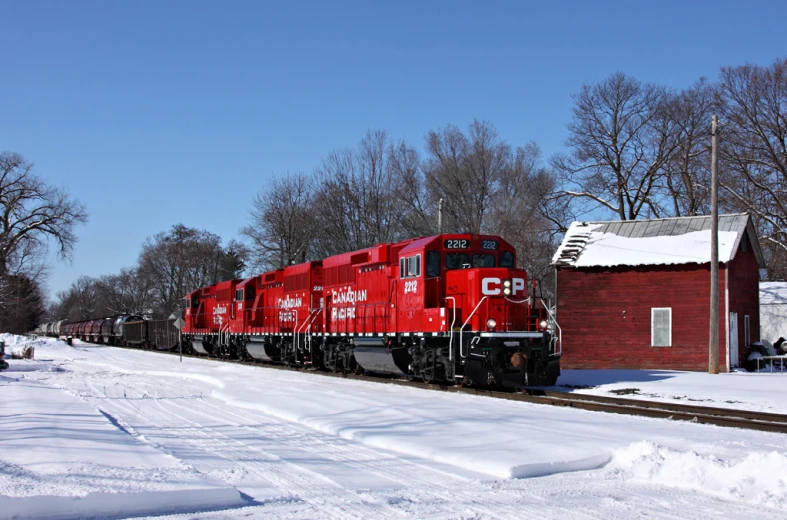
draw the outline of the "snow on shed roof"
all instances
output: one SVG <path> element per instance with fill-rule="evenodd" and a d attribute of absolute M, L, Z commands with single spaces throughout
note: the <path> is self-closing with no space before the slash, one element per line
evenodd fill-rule
<path fill-rule="evenodd" d="M 711 216 L 696 216 L 661 219 L 628 221 L 573 222 L 552 259 L 552 264 L 561 267 L 597 267 L 651 265 L 663 265 L 710 262 Z M 748 214 L 719 215 L 719 262 L 728 262 L 733 259 L 743 236 L 748 229 L 749 240 L 760 267 L 764 267 L 763 256 Z"/>
<path fill-rule="evenodd" d="M 759 285 L 759 300 L 761 305 L 787 305 L 787 282 L 761 282 Z"/>

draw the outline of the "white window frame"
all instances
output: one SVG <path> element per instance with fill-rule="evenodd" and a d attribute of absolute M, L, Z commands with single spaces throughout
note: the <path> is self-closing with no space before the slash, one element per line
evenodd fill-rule
<path fill-rule="evenodd" d="M 413 256 L 402 258 L 400 260 L 400 278 L 411 278 L 420 277 L 421 273 L 421 253 Z"/>
<path fill-rule="evenodd" d="M 651 308 L 651 346 L 656 347 L 672 347 L 672 307 L 662 307 L 660 308 Z M 668 345 L 655 345 L 655 316 L 657 311 L 668 311 L 669 333 Z"/>

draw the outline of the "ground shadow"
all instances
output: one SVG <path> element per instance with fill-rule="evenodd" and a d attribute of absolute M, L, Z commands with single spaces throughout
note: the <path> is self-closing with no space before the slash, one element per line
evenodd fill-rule
<path fill-rule="evenodd" d="M 576 390 L 586 389 L 609 384 L 631 384 L 652 382 L 674 378 L 678 373 L 673 371 L 661 370 L 627 370 L 623 369 L 615 370 L 562 370 L 556 386 L 551 388 L 562 391 L 570 392 Z"/>

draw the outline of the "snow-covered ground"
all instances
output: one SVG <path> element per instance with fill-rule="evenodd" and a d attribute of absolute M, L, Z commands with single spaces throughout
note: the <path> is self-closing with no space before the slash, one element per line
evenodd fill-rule
<path fill-rule="evenodd" d="M 787 436 L 535 405 L 285 371 L 171 356 L 148 352 L 79 344 L 72 348 L 59 341 L 36 339 L 36 360 L 11 360 L 11 368 L 0 376 L 0 518 L 117 518 L 164 515 L 169 518 L 465 518 L 787 518 Z M 758 402 L 776 386 L 783 393 L 787 377 L 729 374 L 701 383 L 700 374 L 612 375 L 599 372 L 567 372 L 558 383 L 579 386 L 595 385 L 591 378 L 668 398 L 697 395 L 720 401 Z M 4 336 L 12 350 L 29 340 Z M 774 401 L 763 410 L 778 411 L 779 398 L 766 396 Z M 608 391 L 603 385 L 586 391 Z"/>
<path fill-rule="evenodd" d="M 743 370 L 715 375 L 704 373 L 661 370 L 563 370 L 555 390 L 579 393 L 694 405 L 787 414 L 787 370 L 781 373 L 777 370 L 771 374 L 766 367 L 761 373 L 749 373 Z"/>

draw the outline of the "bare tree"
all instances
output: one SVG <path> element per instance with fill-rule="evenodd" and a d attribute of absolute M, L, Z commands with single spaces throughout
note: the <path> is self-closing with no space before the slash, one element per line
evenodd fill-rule
<path fill-rule="evenodd" d="M 621 73 L 616 73 L 598 84 L 584 85 L 574 99 L 573 117 L 568 126 L 570 153 L 556 155 L 552 162 L 563 182 L 562 195 L 577 203 L 606 208 L 622 219 L 635 219 L 641 216 L 659 216 L 664 213 L 661 200 L 663 167 L 673 154 L 676 145 L 674 121 L 663 113 L 668 96 L 664 88 L 651 84 L 644 84 Z"/>
<path fill-rule="evenodd" d="M 83 275 L 76 280 L 71 286 L 71 290 L 73 301 L 68 317 L 70 320 L 84 320 L 99 317 L 97 284 L 97 280 L 88 276 Z"/>
<path fill-rule="evenodd" d="M 332 152 L 315 171 L 316 191 L 314 205 L 317 232 L 314 242 L 315 255 L 321 257 L 371 246 L 377 243 L 395 241 L 402 236 L 401 223 L 404 206 L 397 201 L 394 191 L 395 178 L 390 159 L 390 142 L 386 131 L 369 131 L 361 141 L 356 149 L 346 149 Z"/>
<path fill-rule="evenodd" d="M 434 195 L 428 189 L 421 159 L 417 150 L 413 147 L 407 145 L 404 141 L 390 145 L 388 153 L 393 183 L 393 196 L 399 207 L 402 230 L 406 236 L 424 236 L 437 233 L 437 204 L 439 200 L 434 200 Z"/>
<path fill-rule="evenodd" d="M 441 130 L 429 132 L 426 138 L 427 157 L 424 167 L 428 189 L 432 195 L 432 201 L 441 198 L 446 200 L 444 230 L 450 232 L 462 232 L 479 233 L 486 230 L 485 221 L 494 195 L 498 189 L 499 182 L 509 164 L 512 152 L 510 146 L 500 138 L 494 126 L 490 122 L 476 120 L 471 124 L 467 136 L 454 126 L 449 126 Z"/>
<path fill-rule="evenodd" d="M 552 254 L 556 245 L 556 235 L 554 226 L 544 215 L 545 200 L 555 190 L 555 181 L 553 172 L 543 167 L 540 149 L 535 142 L 530 142 L 526 146 L 517 148 L 501 175 L 497 190 L 493 195 L 489 215 L 490 230 L 500 235 L 517 248 L 519 267 L 525 268 L 532 277 L 543 279 L 549 276 L 552 270 L 550 266 Z"/>
<path fill-rule="evenodd" d="M 734 208 L 747 211 L 755 215 L 761 242 L 776 258 L 771 263 L 786 264 L 784 258 L 787 254 L 787 59 L 777 59 L 770 67 L 751 65 L 722 68 L 719 85 L 719 99 L 722 112 L 722 124 L 720 154 L 723 167 L 721 171 L 721 185 L 726 195 L 727 203 Z M 780 273 L 771 272 L 771 276 L 787 277 L 787 271 L 782 268 Z"/>
<path fill-rule="evenodd" d="M 288 174 L 282 178 L 273 181 L 270 186 L 258 192 L 254 197 L 249 217 L 250 223 L 240 231 L 252 241 L 249 253 L 251 265 L 259 271 L 264 271 L 289 265 L 300 261 L 303 255 L 308 255 L 316 231 L 313 213 L 314 197 L 311 179 L 304 174 Z"/>
<path fill-rule="evenodd" d="M 36 254 L 45 249 L 48 242 L 52 241 L 56 246 L 58 254 L 63 258 L 69 257 L 77 240 L 74 229 L 77 225 L 87 222 L 87 213 L 82 203 L 72 197 L 63 189 L 49 186 L 41 179 L 32 173 L 32 164 L 25 161 L 21 155 L 5 152 L 0 154 L 0 201 L 2 205 L 2 215 L 0 215 L 0 278 L 8 272 L 10 262 L 29 260 Z"/>
<path fill-rule="evenodd" d="M 671 214 L 675 216 L 685 216 L 706 214 L 710 212 L 710 122 L 715 104 L 715 86 L 701 78 L 693 86 L 670 98 L 662 117 L 674 119 L 676 133 L 674 137 L 676 141 L 673 152 L 664 163 L 665 182 L 668 196 L 671 201 Z"/>
<path fill-rule="evenodd" d="M 208 232 L 186 227 L 178 223 L 168 232 L 160 233 L 145 241 L 139 261 L 139 275 L 149 282 L 154 296 L 154 312 L 156 316 L 165 317 L 180 308 L 180 299 L 190 291 L 217 282 L 218 267 L 224 253 L 219 236 Z"/>
<path fill-rule="evenodd" d="M 112 315 L 131 314 L 143 315 L 149 312 L 152 307 L 152 299 L 149 280 L 139 275 L 139 271 L 134 268 L 122 268 L 119 274 L 103 276 L 98 280 L 96 290 L 98 295 L 100 314 L 104 316 Z"/>

